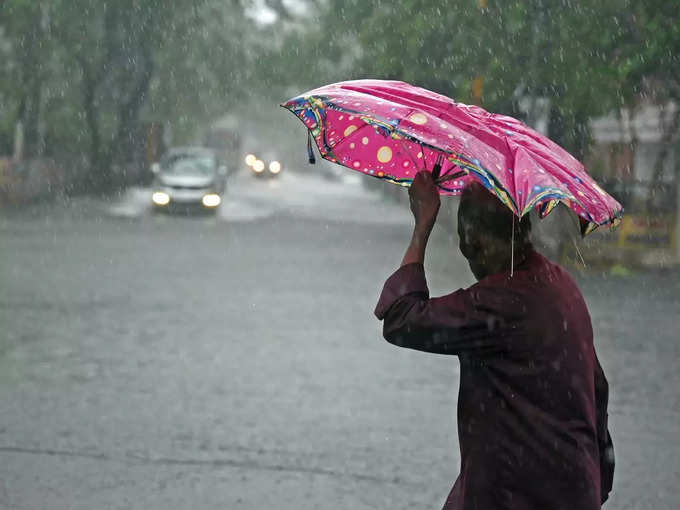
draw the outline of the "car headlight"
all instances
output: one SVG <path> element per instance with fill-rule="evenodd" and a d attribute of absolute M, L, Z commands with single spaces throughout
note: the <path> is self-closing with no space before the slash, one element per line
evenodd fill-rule
<path fill-rule="evenodd" d="M 264 162 L 263 161 L 258 159 L 254 162 L 252 167 L 253 169 L 256 173 L 260 173 L 264 170 L 265 166 Z"/>
<path fill-rule="evenodd" d="M 255 155 L 251 154 L 248 154 L 245 158 L 245 162 L 249 167 L 253 166 L 253 165 L 257 159 Z"/>
<path fill-rule="evenodd" d="M 167 193 L 158 191 L 159 192 L 154 192 L 152 195 L 152 200 L 154 204 L 159 205 L 167 205 L 170 201 L 170 197 Z"/>
<path fill-rule="evenodd" d="M 202 202 L 205 207 L 217 207 L 221 202 L 221 198 L 219 195 L 214 193 L 203 195 Z"/>
<path fill-rule="evenodd" d="M 269 171 L 273 174 L 278 174 L 281 170 L 281 164 L 277 161 L 272 161 L 269 165 Z"/>

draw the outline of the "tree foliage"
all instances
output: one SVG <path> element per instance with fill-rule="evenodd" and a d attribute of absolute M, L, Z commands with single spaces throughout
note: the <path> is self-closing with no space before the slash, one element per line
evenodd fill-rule
<path fill-rule="evenodd" d="M 143 121 L 175 121 L 187 131 L 216 111 L 227 108 L 244 88 L 245 76 L 241 71 L 248 68 L 243 44 L 249 21 L 244 15 L 244 3 L 213 0 L 176 0 L 170 9 L 162 0 L 121 0 L 114 2 L 91 0 L 60 0 L 38 2 L 29 0 L 6 0 L 0 15 L 0 32 L 6 72 L 0 88 L 4 104 L 1 142 L 7 152 L 16 121 L 22 121 L 28 155 L 69 153 L 86 155 L 89 168 L 87 186 L 105 191 L 115 185 L 112 167 L 127 164 L 133 157 L 135 144 L 140 144 L 140 127 Z"/>
<path fill-rule="evenodd" d="M 674 3 L 661 0 L 461 0 L 446 2 L 439 0 L 301 0 L 295 3 L 278 0 L 264 1 L 279 17 L 272 25 L 260 26 L 247 13 L 264 2 L 241 0 L 177 0 L 169 4 L 160 0 L 51 0 L 4 0 L 0 15 L 0 151 L 9 152 L 17 120 L 23 122 L 27 152 L 33 154 L 84 153 L 96 177 L 94 185 L 104 189 L 112 184 L 111 167 L 129 160 L 139 137 L 139 127 L 144 121 L 171 122 L 180 138 L 188 138 L 197 126 L 241 104 L 275 104 L 296 93 L 334 81 L 369 77 L 404 80 L 442 93 L 464 102 L 478 102 L 488 109 L 521 117 L 531 123 L 537 121 L 539 100 L 549 100 L 549 135 L 581 158 L 589 144 L 589 119 L 615 108 L 634 104 L 651 89 L 658 98 L 680 102 L 680 23 Z M 667 148 L 680 120 L 678 113 L 670 124 L 664 142 Z"/>
<path fill-rule="evenodd" d="M 284 76 L 286 84 L 299 83 L 302 90 L 337 80 L 368 77 L 401 79 L 442 93 L 464 102 L 481 102 L 487 109 L 522 117 L 530 123 L 536 122 L 535 99 L 549 99 L 549 135 L 579 157 L 583 157 L 590 142 L 589 119 L 638 100 L 642 81 L 651 79 L 663 81 L 666 90 L 677 86 L 680 20 L 672 2 L 660 0 L 555 0 L 462 0 L 455 2 L 412 0 L 393 2 L 378 0 L 328 0 L 323 8 L 300 21 L 302 28 L 291 33 L 279 51 L 271 56 L 275 68 Z M 475 97 L 473 91 L 474 80 L 483 85 L 483 97 Z"/>

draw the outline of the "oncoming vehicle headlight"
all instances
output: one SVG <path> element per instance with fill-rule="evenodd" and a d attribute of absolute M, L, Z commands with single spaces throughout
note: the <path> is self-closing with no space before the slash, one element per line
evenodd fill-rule
<path fill-rule="evenodd" d="M 152 195 L 152 200 L 154 204 L 159 205 L 167 205 L 170 201 L 170 197 L 167 193 L 158 191 L 160 192 L 154 192 Z"/>
<path fill-rule="evenodd" d="M 269 165 L 269 169 L 271 173 L 276 174 L 278 174 L 281 170 L 281 164 L 277 161 L 272 161 Z"/>
<path fill-rule="evenodd" d="M 255 155 L 251 154 L 248 154 L 245 158 L 245 162 L 249 167 L 253 165 L 257 159 Z"/>
<path fill-rule="evenodd" d="M 263 161 L 258 159 L 254 162 L 252 167 L 253 169 L 256 173 L 260 173 L 264 170 L 265 166 L 264 162 Z"/>
<path fill-rule="evenodd" d="M 203 196 L 202 201 L 202 202 L 205 207 L 216 207 L 221 203 L 221 199 L 219 195 L 217 194 L 211 193 Z"/>

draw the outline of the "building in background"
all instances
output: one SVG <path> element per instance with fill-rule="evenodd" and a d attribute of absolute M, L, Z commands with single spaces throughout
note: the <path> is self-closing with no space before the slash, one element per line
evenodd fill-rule
<path fill-rule="evenodd" d="M 622 109 L 591 121 L 593 144 L 585 164 L 593 176 L 623 204 L 625 212 L 622 224 L 609 238 L 628 261 L 657 265 L 667 265 L 678 262 L 680 255 L 679 239 L 680 235 L 680 132 L 677 128 L 678 105 L 670 102 L 663 104 L 644 103 L 634 110 Z"/>

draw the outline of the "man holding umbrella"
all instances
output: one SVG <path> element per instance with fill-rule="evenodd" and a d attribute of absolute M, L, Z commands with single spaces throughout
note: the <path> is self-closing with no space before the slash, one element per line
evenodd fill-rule
<path fill-rule="evenodd" d="M 595 354 L 590 316 L 580 291 L 566 271 L 535 252 L 529 239 L 529 212 L 536 211 L 542 219 L 560 203 L 577 214 L 583 236 L 601 226 L 616 227 L 623 213 L 621 205 L 598 185 L 581 163 L 562 147 L 515 118 L 486 111 L 420 87 L 397 81 L 368 79 L 331 83 L 290 99 L 282 105 L 296 115 L 307 129 L 310 155 L 314 141 L 322 157 L 357 172 L 408 188 L 416 225 L 401 267 L 387 280 L 375 312 L 384 322 L 384 337 L 394 345 L 435 353 L 458 355 L 462 367 L 457 411 L 462 470 L 445 505 L 449 509 L 569 509 L 588 510 L 598 508 L 608 498 L 613 478 L 613 451 L 607 428 L 608 384 Z M 423 271 L 425 248 L 439 209 L 439 195 L 462 195 L 459 213 L 460 248 L 478 281 L 474 286 L 431 300 Z"/>
<path fill-rule="evenodd" d="M 430 298 L 423 268 L 425 249 L 441 203 L 436 185 L 430 172 L 419 172 L 409 190 L 411 209 L 415 218 L 415 231 L 399 269 L 387 280 L 375 312 L 384 323 L 384 338 L 393 345 L 434 353 L 458 355 L 461 367 L 458 406 L 458 426 L 462 469 L 445 504 L 445 509 L 542 509 L 596 510 L 607 499 L 613 480 L 613 450 L 607 427 L 608 385 L 594 349 L 591 322 L 583 297 L 569 273 L 534 251 L 529 239 L 530 219 L 513 220 L 512 212 L 478 183 L 470 183 L 462 194 L 458 216 L 460 247 L 479 283 L 440 298 Z"/>

